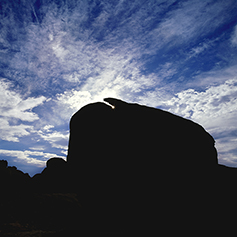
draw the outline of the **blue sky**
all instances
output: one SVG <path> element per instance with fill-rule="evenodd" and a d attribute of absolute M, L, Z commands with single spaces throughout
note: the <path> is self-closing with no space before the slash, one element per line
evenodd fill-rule
<path fill-rule="evenodd" d="M 119 98 L 128 102 L 134 102 L 167 110 L 201 124 L 215 139 L 218 152 L 219 163 L 231 166 L 237 166 L 237 21 L 237 0 L 183 0 L 115 1 L 39 0 L 35 1 L 27 0 L 18 1 L 8 0 L 0 0 L 0 159 L 6 159 L 10 165 L 15 165 L 19 169 L 32 175 L 41 171 L 49 158 L 56 156 L 66 158 L 69 134 L 69 122 L 72 115 L 83 106 L 91 102 L 100 101 L 107 97 Z"/>

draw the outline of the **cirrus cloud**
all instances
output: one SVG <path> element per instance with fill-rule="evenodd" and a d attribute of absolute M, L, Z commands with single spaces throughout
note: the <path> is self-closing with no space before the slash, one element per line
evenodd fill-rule
<path fill-rule="evenodd" d="M 219 163 L 222 163 L 233 166 L 233 165 L 237 166 L 237 151 L 236 146 L 237 124 L 236 117 L 237 119 L 237 78 L 233 78 L 225 81 L 224 83 L 217 86 L 213 86 L 208 88 L 204 91 L 200 92 L 190 89 L 185 90 L 176 94 L 177 95 L 164 103 L 169 109 L 169 111 L 184 117 L 191 119 L 204 126 L 207 131 L 214 136 L 219 156 Z"/>
<path fill-rule="evenodd" d="M 23 99 L 22 96 L 13 90 L 11 90 L 11 83 L 5 80 L 1 79 L 0 82 L 0 95 L 1 99 L 0 104 L 0 130 L 1 128 L 0 139 L 8 141 L 19 142 L 19 137 L 25 136 L 30 134 L 33 130 L 33 126 L 28 124 L 24 124 L 24 122 L 31 122 L 35 121 L 39 119 L 38 115 L 32 111 L 32 109 L 42 104 L 47 99 L 43 96 L 36 98 L 28 97 L 27 99 Z"/>
<path fill-rule="evenodd" d="M 0 154 L 6 156 L 14 157 L 16 161 L 22 162 L 26 162 L 28 164 L 33 164 L 37 166 L 38 167 L 44 167 L 46 163 L 46 161 L 44 160 L 40 160 L 36 158 L 33 157 L 42 157 L 49 158 L 57 156 L 55 154 L 47 153 L 36 151 L 32 151 L 24 150 L 26 151 L 16 150 L 8 150 L 0 149 Z"/>

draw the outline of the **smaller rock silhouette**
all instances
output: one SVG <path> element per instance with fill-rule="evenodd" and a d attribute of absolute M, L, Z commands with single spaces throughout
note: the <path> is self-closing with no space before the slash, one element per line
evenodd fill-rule
<path fill-rule="evenodd" d="M 49 159 L 46 163 L 46 168 L 40 173 L 42 174 L 37 174 L 33 177 L 34 189 L 39 191 L 40 189 L 40 192 L 66 192 L 70 186 L 68 179 L 69 175 L 66 161 L 61 158 L 56 157 Z"/>

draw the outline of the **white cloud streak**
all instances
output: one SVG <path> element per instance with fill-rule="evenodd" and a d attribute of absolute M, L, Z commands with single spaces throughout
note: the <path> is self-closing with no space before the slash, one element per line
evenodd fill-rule
<path fill-rule="evenodd" d="M 68 131 L 67 134 L 64 134 L 60 132 L 48 130 L 46 132 L 41 130 L 40 130 L 37 132 L 39 136 L 52 145 L 52 147 L 59 148 L 65 150 L 69 149 L 68 148 L 68 144 L 69 136 Z"/>
<path fill-rule="evenodd" d="M 8 150 L 0 149 L 0 154 L 6 156 L 15 157 L 15 161 L 18 162 L 24 162 L 28 164 L 34 165 L 38 167 L 44 167 L 46 164 L 46 160 L 53 157 L 54 157 L 58 156 L 56 154 L 46 153 L 39 151 L 31 151 L 27 150 L 23 151 L 17 150 Z M 41 160 L 33 157 L 44 157 L 45 159 L 45 160 Z"/>
<path fill-rule="evenodd" d="M 231 40 L 232 45 L 236 47 L 237 45 L 237 24 L 234 29 L 234 31 L 232 35 Z"/>
<path fill-rule="evenodd" d="M 219 155 L 219 162 L 231 165 L 235 164 L 237 167 L 237 152 L 236 145 L 237 123 L 237 78 L 227 80 L 224 84 L 207 88 L 204 92 L 198 92 L 193 89 L 188 89 L 176 94 L 176 96 L 169 100 L 164 103 L 169 109 L 169 111 L 184 117 L 191 119 L 204 126 L 204 127 L 216 140 L 216 145 Z"/>
<path fill-rule="evenodd" d="M 147 41 L 153 41 L 152 48 L 157 50 L 157 49 L 165 46 L 168 47 L 175 47 L 179 46 L 184 47 L 186 43 L 190 43 L 191 39 L 194 43 L 198 37 L 202 37 L 206 35 L 211 31 L 226 21 L 228 12 L 234 4 L 230 1 L 216 1 L 214 4 L 213 1 L 201 1 L 192 0 L 188 1 L 182 1 L 177 4 L 178 7 L 175 7 L 167 13 L 157 28 L 150 32 L 147 36 Z"/>
<path fill-rule="evenodd" d="M 217 86 L 213 86 L 207 89 L 203 92 L 198 92 L 193 89 L 189 89 L 176 94 L 177 95 L 167 102 L 168 105 L 172 107 L 172 111 L 185 117 L 195 119 L 203 124 L 207 124 L 209 128 L 213 122 L 207 123 L 211 120 L 208 118 L 219 118 L 225 116 L 229 114 L 237 112 L 237 79 L 231 79 L 222 84 Z"/>
<path fill-rule="evenodd" d="M 19 138 L 25 136 L 30 135 L 30 131 L 34 128 L 32 126 L 24 125 L 23 124 L 17 125 L 10 125 L 8 121 L 6 119 L 0 118 L 0 137 L 2 140 L 15 142 L 19 142 Z"/>
<path fill-rule="evenodd" d="M 37 98 L 34 98 L 30 97 L 26 99 L 22 99 L 21 95 L 15 92 L 10 89 L 11 84 L 1 79 L 0 82 L 0 95 L 1 99 L 0 104 L 0 115 L 4 117 L 19 119 L 23 121 L 26 121 L 31 122 L 39 119 L 38 115 L 31 111 L 33 108 L 38 106 L 42 104 L 46 99 L 43 95 Z"/>
<path fill-rule="evenodd" d="M 0 80 L 0 95 L 1 99 L 0 104 L 0 128 L 1 132 L 0 134 L 0 138 L 8 141 L 19 142 L 19 137 L 25 136 L 30 134 L 33 129 L 33 125 L 26 125 L 19 121 L 33 122 L 39 119 L 38 115 L 32 111 L 32 109 L 42 104 L 46 99 L 46 98 L 42 96 L 37 98 L 30 97 L 26 99 L 22 99 L 22 98 L 19 94 L 15 92 L 10 89 L 11 85 L 10 83 L 4 80 Z"/>

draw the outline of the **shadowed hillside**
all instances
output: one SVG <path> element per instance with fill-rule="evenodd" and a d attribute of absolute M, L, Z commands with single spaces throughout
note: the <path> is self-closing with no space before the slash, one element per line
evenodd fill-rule
<path fill-rule="evenodd" d="M 47 161 L 47 165 L 41 174 L 37 174 L 32 178 L 13 167 L 9 167 L 6 161 L 0 161 L 1 194 L 1 204 L 0 235 L 6 236 L 10 233 L 16 233 L 23 236 L 28 230 L 28 236 L 49 236 L 71 236 L 75 233 L 84 235 L 93 233 L 113 236 L 139 234 L 163 233 L 167 235 L 195 233 L 218 233 L 235 223 L 235 202 L 237 195 L 235 191 L 235 182 L 237 178 L 237 170 L 218 164 L 217 153 L 214 139 L 198 124 L 165 111 L 136 104 L 130 104 L 117 99 L 107 98 L 106 103 L 95 103 L 87 105 L 72 116 L 70 123 L 70 136 L 67 161 L 55 157 Z"/>

